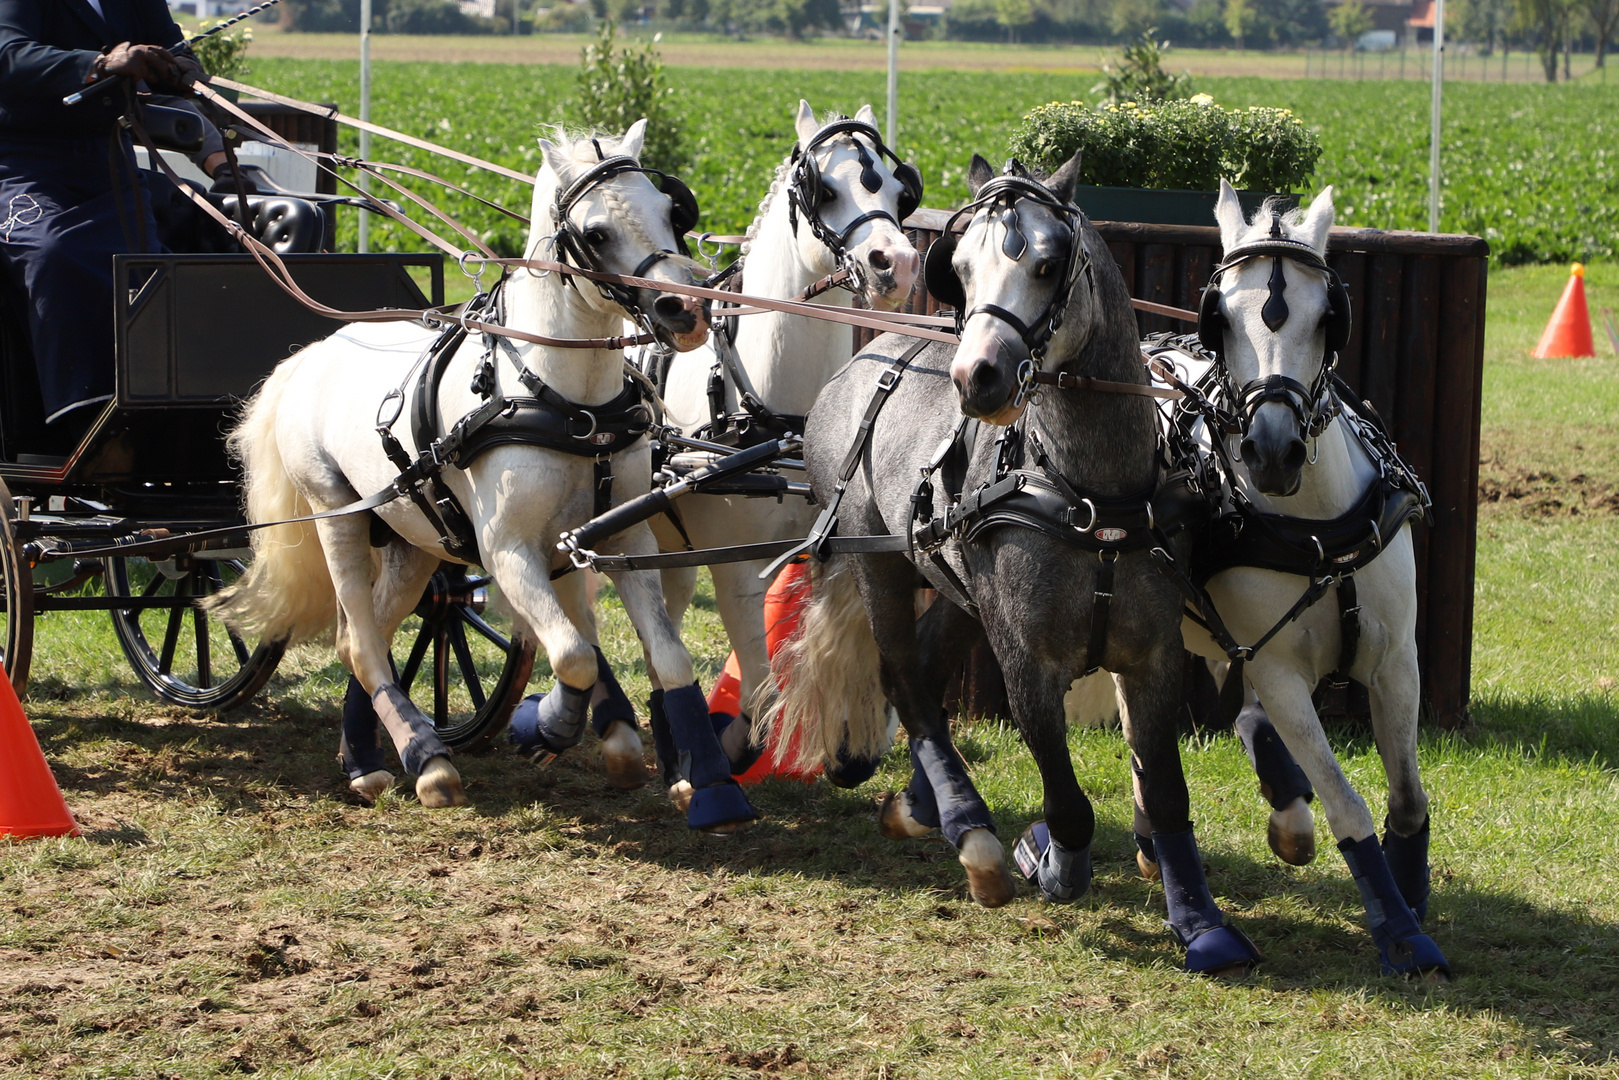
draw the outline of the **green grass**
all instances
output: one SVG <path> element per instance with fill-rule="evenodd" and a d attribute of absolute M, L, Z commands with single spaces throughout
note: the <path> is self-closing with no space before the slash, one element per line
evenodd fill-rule
<path fill-rule="evenodd" d="M 1619 84 L 1584 83 L 1567 86 L 1459 84 L 1447 90 L 1442 231 L 1473 232 L 1489 239 L 1499 261 L 1510 264 L 1619 254 Z M 1426 229 L 1428 177 L 1428 90 L 1418 83 L 1361 83 L 1205 77 L 1197 84 L 1226 106 L 1267 105 L 1291 108 L 1320 134 L 1324 150 L 1311 188 L 1335 184 L 1339 223 L 1378 228 Z M 686 124 L 689 163 L 682 172 L 700 198 L 703 228 L 718 233 L 740 233 L 752 218 L 777 166 L 793 145 L 792 115 L 798 99 L 852 114 L 861 104 L 885 101 L 883 75 L 878 71 L 774 70 L 692 67 L 667 70 Z M 563 118 L 575 85 L 573 67 L 527 64 L 377 62 L 373 81 L 374 120 L 523 171 L 537 170 L 540 126 Z M 901 88 L 899 151 L 920 166 L 927 184 L 926 206 L 952 206 L 966 200 L 965 173 L 972 152 L 999 161 L 1014 125 L 1030 108 L 1052 100 L 1090 99 L 1095 73 L 1066 71 L 932 71 L 907 74 Z M 346 60 L 254 59 L 253 83 L 307 100 L 336 102 L 352 113 L 358 98 L 357 64 Z M 470 189 L 526 213 L 530 198 L 521 186 L 379 140 L 373 155 L 465 179 Z M 515 223 L 471 202 L 446 199 L 444 205 L 505 254 L 518 254 L 523 238 Z M 419 248 L 420 241 L 383 224 L 377 244 Z M 352 215 L 340 218 L 340 243 L 352 244 Z M 355 152 L 354 135 L 344 132 L 344 152 Z"/>
<path fill-rule="evenodd" d="M 945 844 L 884 841 L 872 821 L 872 793 L 904 781 L 901 752 L 860 792 L 771 781 L 755 792 L 765 820 L 731 841 L 692 836 L 661 794 L 608 790 L 587 747 L 542 770 L 504 753 L 461 757 L 472 806 L 426 813 L 403 786 L 370 810 L 351 803 L 332 765 L 341 674 L 326 648 L 302 647 L 257 702 L 218 717 L 159 705 L 140 690 L 97 617 L 52 615 L 42 622 L 28 713 L 86 836 L 0 846 L 0 1076 L 337 1078 L 876 1077 L 1612 1077 L 1619 1071 L 1619 728 L 1617 515 L 1507 499 L 1485 506 L 1480 536 L 1473 729 L 1424 733 L 1420 759 L 1434 804 L 1435 891 L 1429 922 L 1459 978 L 1439 991 L 1379 977 L 1354 888 L 1322 830 L 1322 857 L 1305 869 L 1280 866 L 1264 846 L 1264 807 L 1239 746 L 1227 736 L 1182 744 L 1212 889 L 1267 956 L 1257 974 L 1237 986 L 1188 977 L 1162 920 L 1162 893 L 1134 872 L 1126 753 L 1116 733 L 1073 730 L 1069 747 L 1099 815 L 1096 887 L 1078 904 L 1058 908 L 1024 895 L 1001 911 L 975 908 Z M 1498 471 L 1576 458 L 1604 484 L 1619 480 L 1615 454 L 1571 449 L 1613 404 L 1615 363 L 1524 360 L 1564 276 L 1531 268 L 1494 273 L 1486 377 L 1486 450 L 1517 434 Z M 958 740 L 1008 839 L 1039 813 L 1038 778 L 1017 739 L 1000 724 L 959 725 Z M 1334 732 L 1346 772 L 1380 817 L 1386 785 L 1366 733 Z M 632 632 L 610 594 L 602 605 L 604 643 L 640 701 L 647 690 Z M 706 685 L 726 651 L 706 582 L 686 629 Z M 1593 295 L 1619 277 L 1612 263 L 1591 267 Z"/>

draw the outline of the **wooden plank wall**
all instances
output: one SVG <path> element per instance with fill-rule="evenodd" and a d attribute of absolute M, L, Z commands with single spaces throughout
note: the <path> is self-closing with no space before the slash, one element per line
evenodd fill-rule
<path fill-rule="evenodd" d="M 1419 597 L 1418 642 L 1426 702 L 1432 718 L 1446 727 L 1465 722 L 1469 697 L 1481 386 L 1488 246 L 1477 237 L 1335 228 L 1330 236 L 1328 261 L 1343 278 L 1352 302 L 1353 332 L 1338 365 L 1345 381 L 1374 406 L 1390 428 L 1399 449 L 1427 485 L 1435 506 L 1433 525 L 1415 529 Z M 1096 222 L 1135 297 L 1193 310 L 1221 251 L 1217 228 Z M 905 223 L 921 251 L 939 235 L 948 214 L 921 209 Z M 1137 313 L 1143 335 L 1164 331 L 1190 332 L 1191 327 L 1164 316 Z M 932 314 L 938 305 L 919 288 L 906 308 Z M 871 337 L 861 332 L 858 345 Z"/>
<path fill-rule="evenodd" d="M 339 126 L 335 119 L 310 113 L 273 102 L 250 101 L 240 105 L 243 110 L 287 141 L 314 147 L 325 153 L 336 153 Z M 337 191 L 337 179 L 324 169 L 317 172 L 316 193 L 336 195 Z M 335 105 L 329 107 L 335 111 Z"/>

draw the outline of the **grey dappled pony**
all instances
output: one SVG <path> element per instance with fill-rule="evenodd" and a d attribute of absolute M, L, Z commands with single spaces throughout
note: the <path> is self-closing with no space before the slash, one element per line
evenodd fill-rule
<path fill-rule="evenodd" d="M 821 569 L 799 633 L 777 656 L 784 684 L 770 728 L 777 744 L 826 761 L 832 778 L 854 779 L 852 764 L 880 749 L 888 700 L 908 732 L 914 773 L 907 791 L 885 803 L 880 825 L 889 837 L 919 836 L 938 826 L 960 853 L 974 899 L 989 907 L 1011 900 L 1014 890 L 992 819 L 951 742 L 942 704 L 946 676 L 985 633 L 1005 675 L 1013 719 L 1039 765 L 1046 818 L 1020 841 L 1020 865 L 1050 901 L 1074 901 L 1089 888 L 1095 818 L 1068 756 L 1063 695 L 1086 666 L 1102 562 L 1098 555 L 1031 527 L 987 527 L 971 542 L 945 544 L 937 562 L 921 552 L 837 555 Z M 819 502 L 830 501 L 880 375 L 907 352 L 914 355 L 879 415 L 840 504 L 839 533 L 906 533 L 912 527 L 917 480 L 968 415 L 986 422 L 966 458 L 960 491 L 973 492 L 994 476 L 1005 439 L 1044 450 L 1043 466 L 1099 504 L 1153 494 L 1160 478 L 1156 411 L 1147 396 L 1058 387 L 1027 395 L 1032 370 L 1146 386 L 1136 324 L 1124 280 L 1100 236 L 1069 201 L 1079 164 L 1071 160 L 1040 187 L 1013 162 L 1001 178 L 976 155 L 969 172 L 971 218 L 946 269 L 959 278 L 962 338 L 956 349 L 891 334 L 878 338 L 827 385 L 808 418 L 805 460 Z M 1182 661 L 1180 591 L 1140 547 L 1117 555 L 1100 665 L 1117 675 L 1141 804 L 1149 814 L 1173 926 L 1194 971 L 1246 970 L 1258 957 L 1251 944 L 1226 923 L 1209 893 L 1193 835 L 1178 748 Z M 913 610 L 919 575 L 941 593 L 919 622 Z M 1178 559 L 1186 555 L 1184 535 L 1170 542 Z M 977 608 L 976 620 L 951 595 Z"/>

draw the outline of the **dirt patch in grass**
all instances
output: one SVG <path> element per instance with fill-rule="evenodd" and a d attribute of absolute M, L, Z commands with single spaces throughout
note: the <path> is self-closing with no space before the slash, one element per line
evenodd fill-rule
<path fill-rule="evenodd" d="M 1583 473 L 1568 476 L 1549 471 L 1537 471 L 1518 466 L 1504 465 L 1486 457 L 1481 463 L 1479 499 L 1481 505 L 1533 517 L 1545 517 L 1619 514 L 1619 490 L 1613 482 Z"/>

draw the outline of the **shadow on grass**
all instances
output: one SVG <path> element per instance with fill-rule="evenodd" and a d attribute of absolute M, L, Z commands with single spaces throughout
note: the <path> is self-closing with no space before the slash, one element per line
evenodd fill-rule
<path fill-rule="evenodd" d="M 1472 703 L 1473 727 L 1458 734 L 1461 738 L 1507 748 L 1532 759 L 1554 756 L 1576 764 L 1589 764 L 1608 771 L 1619 769 L 1619 690 L 1606 693 L 1530 694 L 1492 691 L 1476 695 Z"/>
<path fill-rule="evenodd" d="M 1377 954 L 1363 925 L 1359 896 L 1331 845 L 1323 845 L 1320 872 L 1304 872 L 1244 855 L 1203 830 L 1211 887 L 1267 958 L 1247 986 L 1282 993 L 1350 990 L 1384 1000 L 1396 1008 L 1510 1015 L 1531 1029 L 1548 1053 L 1570 1054 L 1588 1065 L 1611 1062 L 1619 1047 L 1619 927 L 1470 883 L 1465 871 L 1437 884 L 1427 927 L 1455 965 L 1456 983 L 1437 992 L 1377 975 Z M 876 782 L 856 792 L 773 779 L 749 791 L 765 819 L 743 834 L 725 840 L 692 834 L 656 784 L 628 794 L 607 787 L 589 744 L 542 770 L 501 751 L 458 758 L 473 806 L 444 819 L 458 831 L 558 830 L 583 859 L 611 856 L 698 875 L 724 871 L 729 888 L 813 880 L 889 898 L 927 897 L 912 927 L 924 942 L 932 919 L 956 919 L 971 904 L 954 850 L 940 841 L 889 842 L 875 828 L 874 801 L 884 785 L 901 782 L 905 759 L 897 750 Z M 35 705 L 35 726 L 71 802 L 76 795 L 126 792 L 191 803 L 207 800 L 231 813 L 258 814 L 293 803 L 354 802 L 332 762 L 336 738 L 336 709 L 269 700 L 216 719 L 173 712 L 150 722 L 117 701 Z M 1046 908 L 1084 948 L 1125 965 L 1143 969 L 1180 964 L 1180 951 L 1161 924 L 1162 890 L 1137 876 L 1129 821 L 1101 817 L 1094 845 L 1097 882 L 1072 919 Z M 1480 702 L 1476 730 L 1440 735 L 1609 766 L 1619 754 L 1611 700 L 1600 698 L 1544 703 Z M 1033 791 L 996 815 L 1007 845 L 1038 812 L 1038 793 Z M 146 839 L 139 825 L 88 822 L 91 842 L 131 844 Z M 1344 750 L 1369 748 L 1367 733 L 1334 733 Z M 430 845 L 441 829 L 422 818 L 421 843 Z M 1026 898 L 1004 915 L 1009 921 L 1030 912 Z"/>

